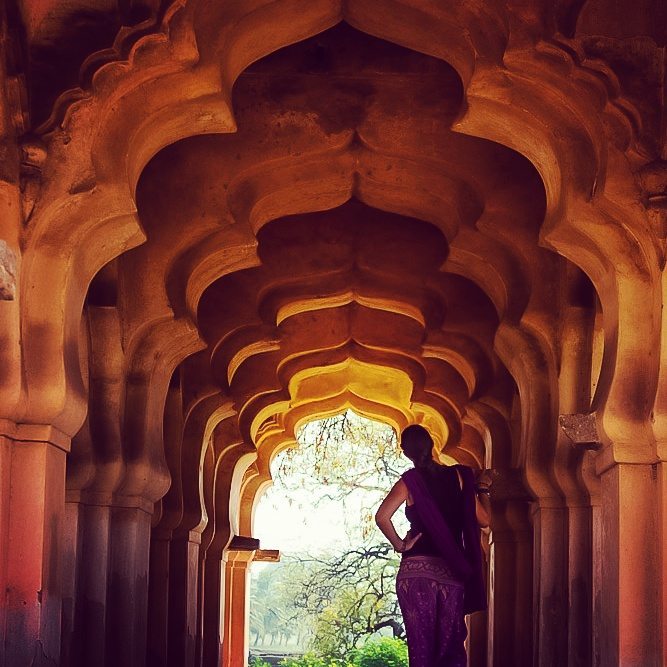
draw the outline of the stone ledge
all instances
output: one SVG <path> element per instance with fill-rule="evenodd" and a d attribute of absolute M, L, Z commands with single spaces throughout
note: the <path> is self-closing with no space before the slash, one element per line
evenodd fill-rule
<path fill-rule="evenodd" d="M 0 435 L 17 442 L 43 442 L 48 443 L 68 453 L 71 447 L 71 437 L 51 425 L 16 423 L 6 419 L 0 419 Z"/>

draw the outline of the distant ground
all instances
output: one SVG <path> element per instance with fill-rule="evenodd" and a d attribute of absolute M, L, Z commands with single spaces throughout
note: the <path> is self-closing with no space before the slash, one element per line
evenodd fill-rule
<path fill-rule="evenodd" d="M 249 652 L 249 659 L 251 660 L 254 658 L 259 657 L 273 666 L 278 666 L 284 658 L 293 657 L 300 657 L 304 654 L 300 653 L 290 652 L 285 649 L 284 651 L 268 650 L 264 650 L 253 648 Z"/>

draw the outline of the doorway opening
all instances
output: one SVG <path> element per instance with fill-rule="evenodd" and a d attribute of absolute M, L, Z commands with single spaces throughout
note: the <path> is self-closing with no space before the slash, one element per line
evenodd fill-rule
<path fill-rule="evenodd" d="M 281 550 L 280 563 L 253 563 L 251 570 L 249 617 L 250 665 L 282 664 L 290 667 L 355 665 L 368 652 L 385 653 L 391 664 L 408 666 L 403 624 L 395 593 L 394 581 L 399 559 L 375 525 L 373 515 L 383 497 L 409 465 L 409 461 L 401 456 L 395 432 L 391 427 L 349 411 L 307 423 L 297 434 L 298 446 L 284 451 L 276 457 L 271 466 L 273 484 L 258 503 L 254 520 L 254 533 L 263 544 Z"/>

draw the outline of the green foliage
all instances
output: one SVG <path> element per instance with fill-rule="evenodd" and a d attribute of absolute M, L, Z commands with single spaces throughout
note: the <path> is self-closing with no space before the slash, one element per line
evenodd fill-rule
<path fill-rule="evenodd" d="M 260 657 L 256 657 L 256 658 L 251 659 L 249 663 L 249 667 L 271 667 L 270 663 L 267 662 Z"/>
<path fill-rule="evenodd" d="M 333 658 L 321 658 L 312 653 L 306 653 L 303 657 L 297 658 L 289 658 L 281 661 L 280 665 L 283 667 L 354 667 L 353 663 Z"/>
<path fill-rule="evenodd" d="M 355 667 L 408 667 L 408 654 L 407 647 L 404 641 L 388 637 L 368 641 L 356 654 L 354 662 Z"/>
<path fill-rule="evenodd" d="M 308 653 L 299 658 L 287 658 L 280 663 L 282 667 L 408 667 L 408 657 L 407 646 L 403 640 L 386 637 L 368 640 L 360 649 L 352 649 L 346 658 L 334 657 L 313 653 Z"/>

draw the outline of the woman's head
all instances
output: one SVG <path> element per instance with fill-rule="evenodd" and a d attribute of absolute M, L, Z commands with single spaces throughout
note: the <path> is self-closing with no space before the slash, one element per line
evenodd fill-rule
<path fill-rule="evenodd" d="M 404 454 L 413 462 L 416 467 L 426 467 L 432 460 L 433 441 L 429 433 L 423 426 L 417 425 L 411 425 L 404 429 L 401 434 L 400 445 Z"/>

